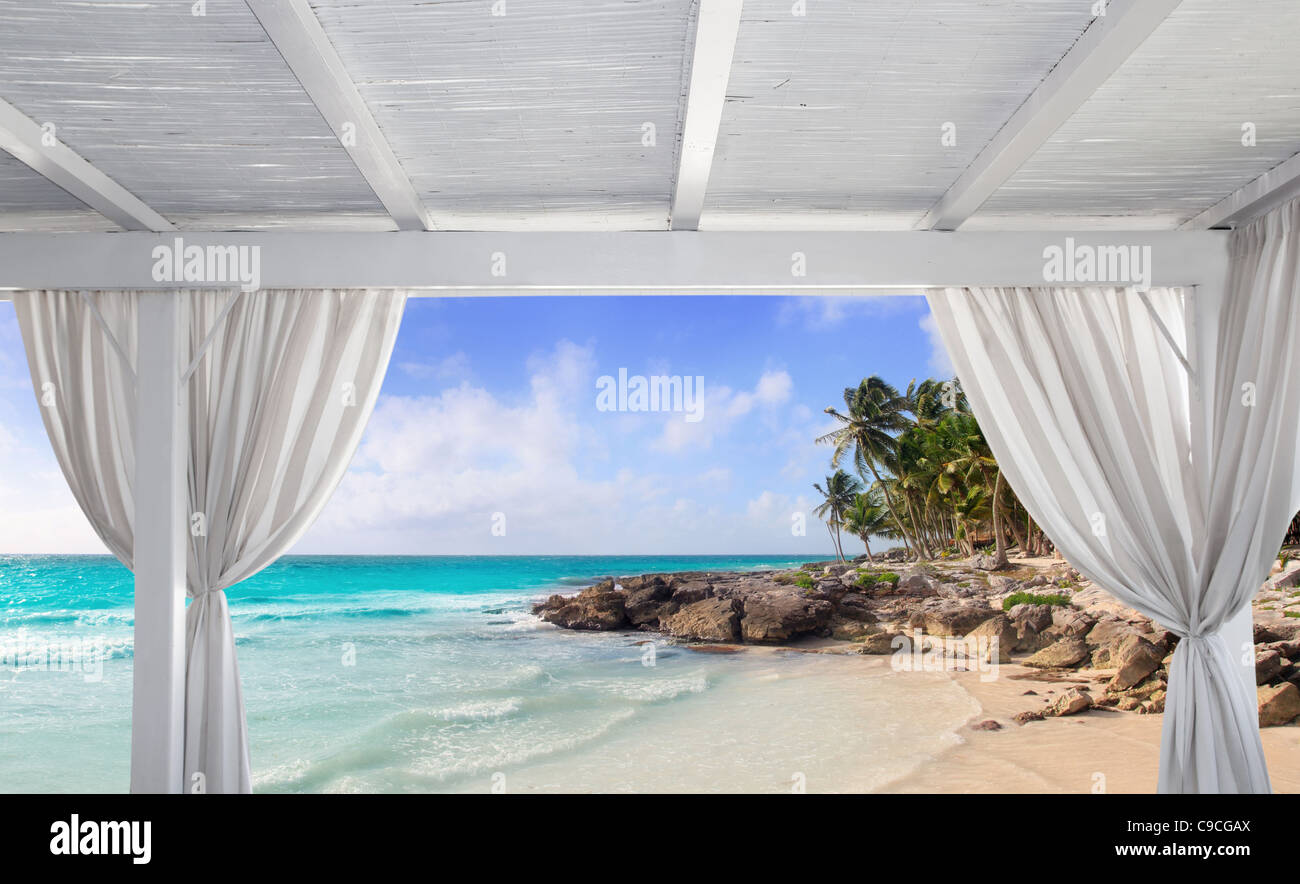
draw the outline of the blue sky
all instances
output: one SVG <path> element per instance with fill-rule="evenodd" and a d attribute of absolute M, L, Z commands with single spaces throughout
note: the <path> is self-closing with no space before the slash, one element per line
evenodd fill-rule
<path fill-rule="evenodd" d="M 951 372 L 921 297 L 546 297 L 410 299 L 381 396 L 351 469 L 320 519 L 292 551 L 302 553 L 520 554 L 829 553 L 828 534 L 812 515 L 813 487 L 829 470 L 829 450 L 811 441 L 830 426 L 823 407 L 842 404 L 842 390 L 871 372 L 902 386 L 910 379 Z M 71 499 L 44 437 L 11 304 L 0 304 L 0 450 L 10 468 L 0 480 L 0 552 L 99 552 L 103 550 Z M 597 378 L 627 374 L 703 377 L 703 410 L 698 422 L 681 413 L 601 411 L 596 406 Z M 806 536 L 791 534 L 793 514 L 807 514 Z"/>

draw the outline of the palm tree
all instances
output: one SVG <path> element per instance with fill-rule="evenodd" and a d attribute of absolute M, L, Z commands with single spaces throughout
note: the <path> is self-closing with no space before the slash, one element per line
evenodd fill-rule
<path fill-rule="evenodd" d="M 839 534 L 844 521 L 844 515 L 852 506 L 861 489 L 857 480 L 842 470 L 837 470 L 833 475 L 827 476 L 825 489 L 815 482 L 814 487 L 824 498 L 823 503 L 814 511 L 817 516 L 826 520 L 828 529 L 839 561 L 845 561 Z"/>
<path fill-rule="evenodd" d="M 883 482 L 878 467 L 889 462 L 896 452 L 896 436 L 913 423 L 906 417 L 910 407 L 907 398 L 882 379 L 874 375 L 862 380 L 858 387 L 844 389 L 845 413 L 841 413 L 833 407 L 827 407 L 824 411 L 840 423 L 839 428 L 818 438 L 817 444 L 833 444 L 832 465 L 838 468 L 846 456 L 851 456 L 853 464 L 860 477 L 866 482 L 868 471 L 884 492 L 886 506 L 906 545 L 921 553 L 899 514 L 899 509 L 887 484 Z"/>
<path fill-rule="evenodd" d="M 874 564 L 874 559 L 870 549 L 869 540 L 871 536 L 889 532 L 889 514 L 883 503 L 883 495 L 879 489 L 872 487 L 865 491 L 857 494 L 852 504 L 844 514 L 844 529 L 850 533 L 859 537 L 864 544 L 868 561 Z"/>

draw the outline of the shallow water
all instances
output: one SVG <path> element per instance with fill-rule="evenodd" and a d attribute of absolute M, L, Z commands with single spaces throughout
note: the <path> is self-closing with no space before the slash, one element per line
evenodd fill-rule
<path fill-rule="evenodd" d="M 878 659 L 769 651 L 714 655 L 649 641 L 651 636 L 568 632 L 540 623 L 527 612 L 532 599 L 600 577 L 654 571 L 772 567 L 797 561 L 782 557 L 288 557 L 230 592 L 258 791 L 756 791 L 866 791 L 905 774 L 958 741 L 952 732 L 976 709 L 965 693 L 941 674 L 894 673 Z M 131 667 L 131 585 L 129 572 L 105 557 L 0 556 L 0 647 L 23 654 L 0 665 L 0 791 L 120 791 L 128 783 Z M 100 662 L 80 660 L 74 671 L 50 671 L 41 662 L 67 662 L 69 648 L 104 651 Z"/>

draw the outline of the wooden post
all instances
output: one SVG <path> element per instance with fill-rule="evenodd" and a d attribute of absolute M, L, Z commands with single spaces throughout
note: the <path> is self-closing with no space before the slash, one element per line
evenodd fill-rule
<path fill-rule="evenodd" d="M 134 500 L 134 647 L 131 763 L 131 792 L 135 793 L 178 793 L 183 791 L 185 644 L 186 527 L 188 424 L 180 376 L 185 367 L 182 343 L 187 302 L 177 292 L 158 292 L 139 295 Z"/>

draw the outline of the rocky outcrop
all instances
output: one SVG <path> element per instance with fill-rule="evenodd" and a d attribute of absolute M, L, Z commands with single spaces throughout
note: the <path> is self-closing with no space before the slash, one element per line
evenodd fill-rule
<path fill-rule="evenodd" d="M 733 599 L 707 598 L 681 606 L 676 612 L 659 618 L 660 626 L 671 635 L 677 638 L 706 642 L 734 642 L 740 637 L 741 604 Z"/>
<path fill-rule="evenodd" d="M 1274 686 L 1258 686 L 1258 703 L 1259 725 L 1263 727 L 1286 725 L 1300 717 L 1300 689 L 1290 682 Z"/>
<path fill-rule="evenodd" d="M 1117 670 L 1116 674 L 1107 685 L 1107 690 L 1112 692 L 1125 691 L 1140 683 L 1159 668 L 1164 655 L 1157 647 L 1138 635 L 1130 634 L 1120 641 L 1112 654 L 1113 664 Z"/>
<path fill-rule="evenodd" d="M 614 589 L 611 583 L 606 582 L 586 589 L 572 597 L 553 595 L 545 602 L 535 608 L 534 613 L 539 614 L 546 621 L 565 628 L 579 630 L 613 630 L 628 626 L 626 615 L 626 601 L 623 593 Z"/>
<path fill-rule="evenodd" d="M 1061 639 L 1037 652 L 1023 662 L 1026 666 L 1043 669 L 1063 669 L 1077 666 L 1088 658 L 1089 652 L 1086 643 L 1077 637 Z"/>
<path fill-rule="evenodd" d="M 748 642 L 777 642 L 786 641 L 799 635 L 817 632 L 825 628 L 830 621 L 834 608 L 829 601 L 806 598 L 793 593 L 783 592 L 749 596 L 745 599 L 740 627 L 743 639 Z"/>

